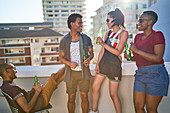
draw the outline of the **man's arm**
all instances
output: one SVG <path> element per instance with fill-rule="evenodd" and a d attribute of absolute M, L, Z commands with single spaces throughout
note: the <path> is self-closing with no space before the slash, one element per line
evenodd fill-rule
<path fill-rule="evenodd" d="M 64 52 L 59 52 L 59 58 L 61 62 L 69 66 L 74 69 L 74 67 L 75 69 L 77 65 L 78 67 L 78 64 L 74 62 L 71 62 L 67 60 L 64 58 L 65 54 Z"/>
<path fill-rule="evenodd" d="M 27 101 L 25 97 L 23 96 L 17 98 L 16 101 L 21 108 L 26 112 L 29 113 L 31 111 L 35 104 L 42 89 L 42 85 L 39 83 L 36 87 L 32 87 L 35 89 L 35 93 L 33 97 L 29 103 Z"/>

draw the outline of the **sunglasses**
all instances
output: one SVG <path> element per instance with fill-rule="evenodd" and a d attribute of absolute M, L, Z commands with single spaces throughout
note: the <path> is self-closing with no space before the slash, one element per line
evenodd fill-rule
<path fill-rule="evenodd" d="M 138 21 L 139 23 L 143 23 L 144 21 L 148 21 L 152 19 L 139 19 Z"/>
<path fill-rule="evenodd" d="M 16 71 L 16 67 L 9 67 L 7 68 L 5 69 L 15 69 Z"/>
<path fill-rule="evenodd" d="M 109 20 L 114 18 L 107 18 L 106 21 L 107 22 L 111 21 Z"/>

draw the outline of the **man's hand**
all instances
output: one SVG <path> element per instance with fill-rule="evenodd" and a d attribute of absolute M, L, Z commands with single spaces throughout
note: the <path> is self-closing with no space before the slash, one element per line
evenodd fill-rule
<path fill-rule="evenodd" d="M 70 66 L 73 70 L 74 69 L 78 66 L 78 63 L 72 62 L 71 61 Z"/>
<path fill-rule="evenodd" d="M 37 84 L 39 85 L 35 86 L 33 84 L 33 88 L 34 88 L 36 92 L 40 93 L 42 91 L 43 87 L 43 85 L 39 83 Z"/>
<path fill-rule="evenodd" d="M 89 59 L 85 59 L 87 60 L 83 60 L 85 61 L 83 62 L 86 68 L 87 67 L 88 67 L 90 63 L 90 60 Z"/>

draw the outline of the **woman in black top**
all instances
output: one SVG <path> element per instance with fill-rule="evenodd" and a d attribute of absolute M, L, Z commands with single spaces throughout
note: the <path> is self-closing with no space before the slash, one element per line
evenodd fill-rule
<path fill-rule="evenodd" d="M 121 65 L 121 61 L 120 54 L 121 54 L 123 50 L 125 45 L 124 43 L 127 41 L 128 37 L 128 32 L 122 29 L 123 27 L 124 29 L 124 16 L 121 11 L 117 8 L 116 7 L 115 11 L 110 11 L 107 16 L 106 23 L 109 29 L 113 29 L 109 31 L 105 34 L 104 42 L 101 37 L 99 37 L 97 38 L 97 42 L 99 42 L 102 47 L 98 57 L 98 59 L 95 70 L 96 72 L 92 88 L 92 96 L 93 104 L 92 113 L 97 113 L 97 106 L 99 98 L 99 93 L 101 85 L 106 77 L 106 75 L 109 79 L 109 87 L 110 95 L 115 107 L 115 109 L 117 113 L 121 113 L 121 104 L 120 100 L 118 96 L 118 89 L 122 74 L 120 73 L 122 72 Z"/>

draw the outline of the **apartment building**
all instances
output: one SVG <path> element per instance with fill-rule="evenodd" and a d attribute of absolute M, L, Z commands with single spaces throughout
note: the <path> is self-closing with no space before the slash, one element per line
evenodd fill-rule
<path fill-rule="evenodd" d="M 16 29 L 21 30 L 40 30 L 44 28 L 51 28 L 52 30 L 53 26 L 53 22 L 38 22 L 34 23 L 0 23 L 0 30 L 12 30 Z"/>
<path fill-rule="evenodd" d="M 121 9 L 125 16 L 125 26 L 129 33 L 129 38 L 128 42 L 133 41 L 133 39 L 138 32 L 137 27 L 138 29 L 138 20 L 139 16 L 143 10 L 147 9 L 148 7 L 148 0 L 103 0 L 103 6 L 96 10 L 96 15 L 92 17 L 93 20 L 92 25 L 93 23 L 93 32 L 94 36 L 93 39 L 95 39 L 99 30 L 100 26 L 101 27 L 103 28 L 102 33 L 103 31 L 103 37 L 105 34 L 107 30 L 108 32 L 108 28 L 106 24 L 107 13 L 112 10 L 113 10 L 117 7 Z M 100 48 L 97 46 L 98 47 L 94 47 L 96 54 L 95 52 L 96 57 L 94 58 L 97 58 Z"/>
<path fill-rule="evenodd" d="M 48 28 L 43 28 L 45 29 L 37 30 L 15 30 L 17 29 L 11 30 L 0 30 L 0 63 L 12 63 L 16 65 L 30 65 L 34 66 L 47 65 L 52 65 L 61 64 L 59 60 L 59 42 L 63 35 Z"/>
<path fill-rule="evenodd" d="M 70 31 L 69 30 L 67 26 L 67 20 L 68 16 L 72 13 L 80 13 L 85 19 L 85 0 L 42 0 L 43 9 L 44 21 L 51 22 L 55 23 L 54 24 L 54 30 L 62 34 L 66 34 Z"/>

